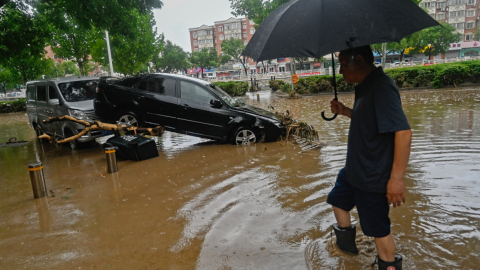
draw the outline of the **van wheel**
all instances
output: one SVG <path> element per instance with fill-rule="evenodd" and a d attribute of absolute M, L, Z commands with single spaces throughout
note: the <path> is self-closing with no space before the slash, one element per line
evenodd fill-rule
<path fill-rule="evenodd" d="M 69 144 L 72 150 L 74 150 L 78 149 L 78 144 L 76 140 L 72 140 L 74 141 L 70 141 Z M 68 129 L 66 129 L 64 133 L 65 134 L 65 138 L 68 138 L 74 136 L 73 132 Z"/>
<path fill-rule="evenodd" d="M 123 112 L 119 114 L 118 120 L 118 124 L 123 125 L 138 127 L 141 126 L 141 122 L 140 119 L 135 113 L 131 112 Z"/>
<path fill-rule="evenodd" d="M 233 135 L 232 142 L 232 144 L 241 145 L 248 145 L 257 141 L 257 137 L 255 133 L 252 128 L 250 128 L 242 126 L 243 127 L 238 128 Z"/>

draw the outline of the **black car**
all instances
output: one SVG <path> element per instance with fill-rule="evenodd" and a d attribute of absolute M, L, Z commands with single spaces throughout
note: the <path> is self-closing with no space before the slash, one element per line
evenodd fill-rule
<path fill-rule="evenodd" d="M 98 85 L 96 98 L 94 102 L 95 112 L 98 116 L 112 123 L 130 124 L 136 126 L 161 126 L 170 131 L 237 144 L 245 144 L 262 140 L 274 141 L 286 132 L 285 128 L 280 120 L 271 112 L 246 104 L 240 99 L 234 99 L 221 89 L 213 84 L 202 80 L 179 75 L 165 74 L 150 74 L 148 75 L 131 77 L 120 79 L 108 77 L 102 77 Z"/>

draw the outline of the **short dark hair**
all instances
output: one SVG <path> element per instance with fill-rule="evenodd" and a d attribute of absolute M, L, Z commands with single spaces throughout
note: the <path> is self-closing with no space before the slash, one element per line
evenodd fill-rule
<path fill-rule="evenodd" d="M 363 46 L 350 49 L 342 51 L 339 53 L 349 56 L 356 57 L 357 55 L 361 55 L 366 63 L 369 64 L 373 64 L 374 60 L 374 58 L 372 50 L 370 46 L 368 45 L 364 46 Z"/>

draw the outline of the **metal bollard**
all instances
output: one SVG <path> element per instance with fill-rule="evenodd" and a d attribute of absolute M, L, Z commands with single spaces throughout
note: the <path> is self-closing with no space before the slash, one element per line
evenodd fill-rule
<path fill-rule="evenodd" d="M 260 101 L 260 96 L 261 95 L 257 94 L 257 101 Z"/>
<path fill-rule="evenodd" d="M 41 198 L 47 196 L 47 189 L 45 184 L 45 180 L 43 170 L 43 166 L 41 162 L 36 162 L 38 163 L 32 163 L 28 164 L 32 186 L 33 191 L 34 195 L 34 198 Z"/>
<path fill-rule="evenodd" d="M 113 147 L 106 147 L 105 150 L 107 161 L 107 169 L 108 173 L 114 173 L 118 171 L 118 169 L 115 152 L 116 152 L 115 148 Z"/>

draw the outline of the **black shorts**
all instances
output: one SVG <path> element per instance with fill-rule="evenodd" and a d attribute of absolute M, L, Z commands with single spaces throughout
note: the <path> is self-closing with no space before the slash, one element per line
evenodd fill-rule
<path fill-rule="evenodd" d="M 347 211 L 352 210 L 356 205 L 360 221 L 360 225 L 363 232 L 366 236 L 381 238 L 389 235 L 391 225 L 389 215 L 389 207 L 388 200 L 385 193 L 378 193 L 362 191 L 348 183 L 345 168 L 342 168 L 339 173 L 334 187 L 328 196 L 327 203 L 331 205 Z"/>

